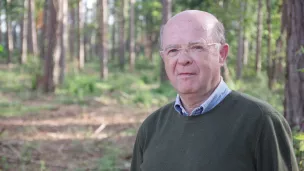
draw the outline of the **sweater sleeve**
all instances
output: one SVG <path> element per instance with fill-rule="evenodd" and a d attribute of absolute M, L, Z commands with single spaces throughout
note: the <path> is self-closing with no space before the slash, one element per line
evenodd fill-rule
<path fill-rule="evenodd" d="M 137 134 L 135 142 L 133 149 L 133 154 L 132 158 L 131 167 L 130 171 L 140 171 L 140 165 L 142 164 L 143 160 L 143 146 L 144 138 L 143 129 L 144 128 L 140 127 Z"/>
<path fill-rule="evenodd" d="M 298 171 L 298 167 L 294 152 L 293 150 L 292 135 L 290 128 L 287 122 L 283 116 L 279 114 L 269 113 L 265 113 L 262 117 L 262 121 L 260 123 L 260 129 L 259 134 L 257 140 L 255 151 L 256 163 L 256 170 L 259 171 Z"/>

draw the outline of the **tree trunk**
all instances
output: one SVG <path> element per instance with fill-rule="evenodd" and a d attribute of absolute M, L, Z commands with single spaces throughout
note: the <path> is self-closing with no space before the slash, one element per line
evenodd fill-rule
<path fill-rule="evenodd" d="M 107 9 L 107 5 L 108 7 L 107 0 L 103 0 L 99 2 L 99 15 L 99 35 L 100 37 L 99 42 L 99 46 L 101 50 L 100 53 L 99 58 L 100 56 L 100 64 L 101 68 L 100 71 L 100 75 L 101 79 L 107 79 L 108 77 L 108 69 L 107 65 L 108 61 L 108 38 L 107 33 L 108 25 L 107 20 L 108 22 Z"/>
<path fill-rule="evenodd" d="M 43 21 L 42 32 L 41 36 L 40 53 L 40 59 L 42 59 L 43 60 L 45 56 L 46 47 L 45 43 L 46 45 L 47 37 L 47 30 L 48 14 L 49 10 L 48 12 L 49 6 L 48 8 L 49 2 L 46 0 L 44 4 L 43 17 Z M 27 31 L 26 33 L 28 33 Z M 25 29 L 25 26 L 24 27 Z"/>
<path fill-rule="evenodd" d="M 172 14 L 172 0 L 161 0 L 163 8 L 162 11 L 162 27 L 164 27 L 164 26 L 167 22 L 171 16 Z M 161 83 L 164 83 L 167 79 L 168 81 L 168 78 L 165 70 L 165 66 L 163 60 L 159 61 L 161 62 L 160 75 L 160 79 Z"/>
<path fill-rule="evenodd" d="M 243 37 L 244 46 L 243 50 L 244 50 L 243 54 L 244 52 L 243 61 L 243 65 L 246 66 L 248 65 L 248 60 L 249 46 L 249 42 L 245 35 Z M 245 30 L 244 32 L 246 32 Z"/>
<path fill-rule="evenodd" d="M 111 49 L 111 59 L 113 62 L 116 58 L 115 59 L 116 55 L 117 48 L 116 43 L 116 36 L 117 28 L 116 30 L 117 26 L 116 28 L 117 22 L 115 21 L 118 21 L 118 18 L 115 6 L 112 9 L 112 16 L 114 17 L 114 21 L 112 25 L 112 32 L 111 37 L 112 35 L 111 39 L 112 43 L 111 41 L 112 44 Z M 117 1 L 113 0 L 114 5 L 115 3 Z"/>
<path fill-rule="evenodd" d="M 37 35 L 35 17 L 35 0 L 28 0 L 28 37 L 29 35 L 28 42 L 28 49 L 30 53 L 37 55 L 38 53 Z"/>
<path fill-rule="evenodd" d="M 257 27 L 256 44 L 256 63 L 255 68 L 257 73 L 260 73 L 261 71 L 262 64 L 261 59 L 261 51 L 262 35 L 263 24 L 262 26 L 263 22 L 262 17 L 263 14 L 262 9 L 262 0 L 258 0 L 258 8 L 257 23 Z"/>
<path fill-rule="evenodd" d="M 63 1 L 62 4 L 62 16 L 63 14 L 62 23 L 62 29 L 61 45 L 61 49 L 60 64 L 59 62 L 60 68 L 59 82 L 61 85 L 64 81 L 65 75 L 66 59 L 69 59 L 69 53 L 66 52 L 69 52 L 69 25 L 68 20 L 69 12 L 68 1 Z"/>
<path fill-rule="evenodd" d="M 62 9 L 63 5 L 61 0 L 58 5 L 56 9 L 57 13 L 56 22 L 57 22 L 56 35 L 56 44 L 54 50 L 54 58 L 53 56 L 54 62 L 53 79 L 54 84 L 56 87 L 59 83 L 60 67 L 60 60 L 61 54 L 62 36 L 62 26 L 63 28 L 62 19 L 63 13 Z"/>
<path fill-rule="evenodd" d="M 71 27 L 69 29 L 69 49 L 70 55 L 69 53 L 70 59 L 70 61 L 74 61 L 75 59 L 75 35 L 76 37 L 75 31 L 77 27 L 76 26 L 76 21 L 75 17 L 76 13 L 75 12 L 75 8 L 73 7 L 71 7 L 70 10 L 71 23 Z"/>
<path fill-rule="evenodd" d="M 55 88 L 55 86 L 53 77 L 54 65 L 53 55 L 54 49 L 56 45 L 56 39 L 57 19 L 57 14 L 58 9 L 57 7 L 57 11 L 55 5 L 58 6 L 58 0 L 47 0 L 45 1 L 48 2 L 47 8 L 48 6 L 48 11 L 46 27 L 46 36 L 47 38 L 45 46 L 47 46 L 45 55 L 44 60 L 44 67 L 43 86 L 44 92 L 54 92 Z"/>
<path fill-rule="evenodd" d="M 28 27 L 28 16 L 26 12 L 24 12 L 23 17 L 22 31 L 21 36 L 22 34 L 21 49 L 21 64 L 22 64 L 26 63 L 27 59 L 27 41 L 28 35 L 27 37 L 28 29 L 27 31 Z M 24 0 L 24 9 L 26 10 L 28 7 L 28 0 Z"/>
<path fill-rule="evenodd" d="M 135 69 L 135 21 L 134 6 L 135 0 L 130 0 L 130 48 L 129 52 L 131 53 L 129 53 L 130 57 L 129 55 L 130 65 L 130 70 L 132 73 Z"/>
<path fill-rule="evenodd" d="M 119 17 L 119 48 L 120 69 L 123 70 L 124 70 L 125 60 L 125 18 L 124 14 L 125 8 L 125 0 L 121 0 L 120 4 Z"/>
<path fill-rule="evenodd" d="M 244 31 L 243 27 L 244 23 L 244 17 L 246 2 L 242 1 L 244 2 L 241 2 L 241 6 L 240 21 L 238 33 L 238 50 L 237 63 L 236 74 L 236 78 L 237 80 L 241 79 L 243 66 L 244 47 Z"/>
<path fill-rule="evenodd" d="M 65 63 L 67 47 L 68 45 L 68 25 L 67 21 L 68 17 L 68 2 L 66 1 L 59 1 L 57 13 L 57 32 L 56 30 L 57 41 L 54 53 L 54 71 L 53 76 L 54 74 L 54 84 L 57 85 L 62 84 L 64 80 Z"/>
<path fill-rule="evenodd" d="M 273 80 L 272 82 L 273 75 L 272 68 L 273 70 L 272 61 L 272 52 L 271 43 L 272 35 L 271 14 L 271 0 L 267 0 L 266 2 L 267 10 L 267 27 L 268 31 L 267 48 L 267 68 L 268 82 L 268 86 L 271 91 L 273 88 Z"/>
<path fill-rule="evenodd" d="M 6 49 L 8 54 L 7 59 L 7 64 L 10 65 L 11 63 L 11 57 L 13 49 L 13 44 L 12 31 L 10 17 L 10 12 L 9 12 L 11 0 L 6 0 L 4 1 L 5 5 L 5 12 L 6 18 L 5 16 L 6 26 L 6 31 L 7 29 L 6 38 Z"/>
<path fill-rule="evenodd" d="M 1 29 L 2 25 L 2 21 L 0 19 L 0 44 L 2 44 L 2 27 Z"/>
<path fill-rule="evenodd" d="M 286 63 L 287 68 L 286 77 L 285 92 L 284 111 L 284 115 L 289 123 L 291 127 L 299 127 L 304 132 L 304 71 L 300 72 L 299 70 L 304 68 L 304 54 L 303 50 L 304 44 L 303 39 L 304 41 L 304 4 L 302 0 L 288 0 L 286 5 L 287 11 L 288 20 L 286 21 L 287 35 L 287 47 L 286 56 L 287 54 Z"/>
<path fill-rule="evenodd" d="M 84 68 L 84 58 L 85 60 L 84 51 L 84 38 L 83 34 L 84 28 L 83 30 L 84 25 L 84 21 L 82 17 L 84 16 L 83 11 L 83 0 L 79 0 L 79 3 L 77 3 L 77 19 L 78 23 L 77 28 L 77 51 L 78 65 L 78 69 L 81 70 Z"/>
<path fill-rule="evenodd" d="M 18 44 L 17 33 L 16 29 L 18 25 L 16 22 L 15 25 L 12 25 L 12 31 L 13 43 L 13 47 L 12 48 L 14 52 L 14 49 L 18 49 Z"/>

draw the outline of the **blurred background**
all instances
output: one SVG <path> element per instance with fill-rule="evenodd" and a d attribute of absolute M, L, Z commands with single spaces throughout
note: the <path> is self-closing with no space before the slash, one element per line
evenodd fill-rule
<path fill-rule="evenodd" d="M 132 150 L 137 130 L 144 118 L 159 107 L 175 99 L 176 94 L 167 79 L 159 53 L 159 29 L 172 15 L 187 9 L 198 9 L 212 13 L 223 22 L 226 29 L 226 38 L 230 48 L 227 64 L 223 67 L 222 74 L 231 89 L 241 91 L 267 101 L 285 116 L 293 130 L 294 140 L 294 149 L 297 156 L 300 169 L 303 170 L 304 150 L 303 120 L 304 110 L 304 45 L 303 0 L 149 0 L 0 0 L 0 170 L 37 170 L 41 171 L 56 170 L 71 170 L 75 171 L 98 170 L 107 171 L 128 170 L 132 156 Z"/>

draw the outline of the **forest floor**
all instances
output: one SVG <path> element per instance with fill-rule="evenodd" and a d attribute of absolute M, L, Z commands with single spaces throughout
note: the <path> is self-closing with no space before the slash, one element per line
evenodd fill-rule
<path fill-rule="evenodd" d="M 132 150 L 137 130 L 140 124 L 147 116 L 154 109 L 114 104 L 103 104 L 92 99 L 85 103 L 87 105 L 78 105 L 74 104 L 66 105 L 54 103 L 53 97 L 50 95 L 38 98 L 26 100 L 21 102 L 21 106 L 32 107 L 36 107 L 48 105 L 53 106 L 47 108 L 26 113 L 19 116 L 0 116 L 0 171 L 18 171 L 16 170 L 44 171 L 48 170 L 52 171 L 71 170 L 75 171 L 90 170 L 128 170 L 130 166 L 130 162 L 132 155 Z M 0 97 L 14 101 L 19 97 L 12 94 L 0 92 Z"/>

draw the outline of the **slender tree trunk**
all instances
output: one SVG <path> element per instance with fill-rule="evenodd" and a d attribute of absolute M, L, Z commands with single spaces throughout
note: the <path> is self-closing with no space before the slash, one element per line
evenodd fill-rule
<path fill-rule="evenodd" d="M 67 21 L 68 17 L 68 2 L 66 1 L 59 1 L 57 15 L 57 33 L 56 31 L 57 41 L 56 46 L 54 54 L 54 83 L 55 85 L 62 84 L 64 80 L 65 63 L 67 47 L 68 47 L 68 25 Z"/>
<path fill-rule="evenodd" d="M 258 7 L 257 24 L 258 28 L 257 26 L 256 44 L 256 64 L 255 68 L 257 73 L 260 73 L 261 71 L 262 64 L 261 59 L 262 61 L 261 56 L 261 51 L 262 35 L 263 23 L 262 14 L 263 16 L 262 7 L 262 0 L 258 0 Z"/>
<path fill-rule="evenodd" d="M 125 8 L 125 0 L 121 0 L 120 9 L 119 14 L 120 12 L 119 19 L 120 17 L 119 22 L 119 53 L 120 65 L 120 69 L 123 70 L 124 70 L 125 60 L 125 18 L 124 14 Z"/>
<path fill-rule="evenodd" d="M 107 5 L 108 7 L 107 0 L 103 0 L 99 2 L 100 11 L 99 24 L 99 30 L 100 40 L 99 42 L 101 51 L 100 58 L 100 63 L 101 67 L 100 74 L 101 79 L 107 79 L 108 77 L 108 69 L 107 65 L 108 61 L 108 38 L 107 34 L 108 26 L 107 20 L 108 22 L 107 9 Z"/>
<path fill-rule="evenodd" d="M 41 38 L 40 53 L 40 59 L 42 59 L 43 60 L 45 56 L 46 47 L 45 43 L 46 45 L 47 37 L 47 31 L 48 15 L 49 3 L 48 1 L 50 0 L 46 0 L 44 4 L 43 17 L 43 22 Z M 25 32 L 28 33 L 28 32 L 29 31 Z M 25 26 L 24 27 L 25 29 Z"/>
<path fill-rule="evenodd" d="M 13 44 L 13 52 L 14 50 L 14 49 L 18 49 L 18 44 L 17 33 L 16 29 L 18 25 L 17 23 L 14 25 L 12 25 L 12 30 Z"/>
<path fill-rule="evenodd" d="M 299 70 L 304 68 L 304 54 L 303 50 L 304 44 L 303 39 L 304 41 L 304 4 L 302 0 L 288 0 L 286 5 L 287 11 L 288 20 L 286 21 L 287 35 L 287 47 L 286 56 L 287 54 L 286 63 L 287 68 L 286 77 L 285 92 L 284 111 L 284 115 L 289 123 L 291 127 L 299 127 L 304 132 L 304 71 L 300 72 Z"/>
<path fill-rule="evenodd" d="M 130 62 L 130 70 L 132 73 L 135 69 L 135 21 L 134 6 L 135 0 L 130 0 L 130 48 L 129 52 L 130 56 L 129 58 Z"/>
<path fill-rule="evenodd" d="M 22 42 L 21 53 L 21 64 L 22 64 L 26 63 L 27 59 L 27 41 L 28 35 L 27 37 L 28 29 L 27 31 L 28 27 L 28 16 L 26 12 L 24 12 L 23 17 L 22 34 L 21 32 L 22 37 L 22 41 L 20 42 Z M 28 7 L 28 0 L 24 0 L 24 9 L 26 10 Z"/>
<path fill-rule="evenodd" d="M 33 47 L 33 52 L 36 56 L 38 53 L 38 49 L 37 34 L 36 26 L 35 15 L 35 0 L 30 0 L 31 9 L 32 13 L 31 18 L 32 16 L 31 23 L 32 39 L 33 45 L 32 43 Z"/>
<path fill-rule="evenodd" d="M 244 17 L 246 2 L 242 1 L 244 2 L 241 2 L 241 6 L 240 21 L 238 33 L 238 50 L 237 63 L 236 74 L 236 78 L 237 80 L 241 79 L 243 66 L 244 47 L 244 31 L 243 27 L 244 23 Z"/>
<path fill-rule="evenodd" d="M 248 60 L 249 46 L 249 42 L 245 35 L 243 37 L 244 46 L 243 51 L 244 49 L 243 64 L 245 66 L 249 65 L 248 64 Z M 246 32 L 245 30 L 244 32 Z"/>
<path fill-rule="evenodd" d="M 54 80 L 53 76 L 54 66 L 53 52 L 56 45 L 56 39 L 57 19 L 57 14 L 58 9 L 57 7 L 57 11 L 55 5 L 57 6 L 58 4 L 58 0 L 46 0 L 47 3 L 48 1 L 48 8 L 47 23 L 46 27 L 47 35 L 47 41 L 45 45 L 46 46 L 47 46 L 45 55 L 44 60 L 44 76 L 43 80 L 44 80 L 43 86 L 44 92 L 54 92 L 55 88 Z"/>
<path fill-rule="evenodd" d="M 6 0 L 4 1 L 5 5 L 5 12 L 6 18 L 5 16 L 6 26 L 6 31 L 7 29 L 6 38 L 6 48 L 8 55 L 7 60 L 7 64 L 10 65 L 11 63 L 11 57 L 13 49 L 13 44 L 12 31 L 10 17 L 9 8 L 11 1 L 12 0 Z"/>
<path fill-rule="evenodd" d="M 84 21 L 82 17 L 84 16 L 83 13 L 83 0 L 79 0 L 79 3 L 77 3 L 77 19 L 78 23 L 77 28 L 77 49 L 78 65 L 78 69 L 81 70 L 84 68 L 85 57 L 84 54 L 84 38 L 83 33 Z"/>
<path fill-rule="evenodd" d="M 2 44 L 2 28 L 1 30 L 2 25 L 2 21 L 0 19 L 0 44 Z"/>
<path fill-rule="evenodd" d="M 76 37 L 75 31 L 77 27 L 76 24 L 76 20 L 75 15 L 76 17 L 75 9 L 76 8 L 72 7 L 70 9 L 71 22 L 72 22 L 71 26 L 69 30 L 70 30 L 69 34 L 69 38 L 70 44 L 69 42 L 70 56 L 69 54 L 70 58 L 70 61 L 74 61 L 75 60 L 76 62 L 75 57 L 75 35 Z"/>
<path fill-rule="evenodd" d="M 54 55 L 53 59 L 54 61 L 53 78 L 54 85 L 56 86 L 59 84 L 60 66 L 60 59 L 62 51 L 61 47 L 62 43 L 62 32 L 63 28 L 62 17 L 63 19 L 62 1 L 60 1 L 58 5 L 56 10 L 57 12 L 57 16 L 56 20 L 57 24 L 56 33 L 56 42 L 54 50 Z"/>
<path fill-rule="evenodd" d="M 69 52 L 69 29 L 68 18 L 69 12 L 68 1 L 63 1 L 62 8 L 63 15 L 62 22 L 62 34 L 63 34 L 61 38 L 61 48 L 60 65 L 59 63 L 60 67 L 59 83 L 62 84 L 64 81 L 65 75 L 66 59 L 69 59 L 69 53 L 66 52 Z"/>
<path fill-rule="evenodd" d="M 116 31 L 117 33 L 116 25 L 117 25 L 116 21 L 118 21 L 118 19 L 115 6 L 112 9 L 112 16 L 114 17 L 114 21 L 112 27 L 112 32 L 111 37 L 112 35 L 111 39 L 112 43 L 111 50 L 111 59 L 113 60 L 117 59 L 115 58 L 116 56 L 117 47 L 116 44 Z M 114 5 L 115 3 L 117 1 L 113 0 Z"/>
<path fill-rule="evenodd" d="M 271 43 L 272 35 L 271 14 L 271 0 L 267 0 L 266 2 L 267 10 L 267 27 L 268 31 L 267 48 L 267 69 L 268 81 L 268 85 L 269 89 L 273 89 L 273 75 L 272 68 L 273 70 L 272 63 L 272 52 Z"/>
<path fill-rule="evenodd" d="M 28 49 L 30 53 L 37 55 L 38 53 L 37 35 L 35 20 L 35 0 L 28 0 L 28 37 Z"/>
<path fill-rule="evenodd" d="M 171 16 L 172 14 L 172 0 L 161 0 L 163 8 L 162 11 L 162 27 L 164 27 L 164 26 L 167 22 Z M 163 83 L 167 80 L 168 80 L 168 78 L 165 70 L 165 66 L 163 60 L 161 60 L 160 76 L 160 80 L 162 84 Z M 163 48 L 162 46 L 161 48 Z"/>
<path fill-rule="evenodd" d="M 84 51 L 85 63 L 89 61 L 91 56 L 89 54 L 89 41 L 90 35 L 91 33 L 87 31 L 84 31 Z M 88 27 L 87 22 L 86 22 L 88 19 L 88 14 L 89 10 L 87 6 L 87 2 L 86 1 L 84 16 L 84 29 L 87 29 Z"/>

